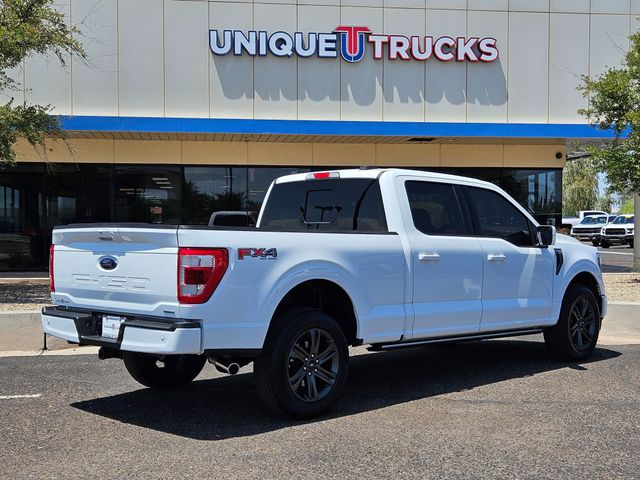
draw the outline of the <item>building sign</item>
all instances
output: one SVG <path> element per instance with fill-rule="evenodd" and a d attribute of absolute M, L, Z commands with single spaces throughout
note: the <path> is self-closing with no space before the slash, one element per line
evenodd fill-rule
<path fill-rule="evenodd" d="M 407 60 L 426 61 L 432 58 L 444 62 L 454 61 L 461 62 L 493 62 L 499 58 L 496 38 L 456 37 L 444 36 L 436 38 L 429 36 L 412 36 L 379 34 L 373 33 L 367 26 L 339 26 L 329 33 L 308 33 L 296 32 L 292 35 L 282 31 L 271 33 L 264 31 L 252 31 L 244 32 L 237 30 L 209 30 L 209 47 L 214 56 L 234 55 L 290 57 L 295 56 L 303 58 L 313 57 L 326 58 L 337 58 L 339 54 L 345 61 L 352 63 L 362 60 L 368 43 L 373 50 L 373 58 L 377 60 L 385 57 L 391 60 Z"/>

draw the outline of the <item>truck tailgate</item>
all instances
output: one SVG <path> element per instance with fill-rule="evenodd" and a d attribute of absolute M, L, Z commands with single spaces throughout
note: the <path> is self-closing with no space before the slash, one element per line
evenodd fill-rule
<path fill-rule="evenodd" d="M 169 226 L 159 228 L 147 227 L 125 227 L 105 226 L 101 227 L 63 228 L 55 229 L 53 233 L 54 255 L 53 265 L 55 292 L 51 294 L 55 304 L 73 307 L 85 307 L 98 310 L 104 306 L 104 310 L 173 317 L 180 317 L 177 299 L 177 254 L 178 250 L 177 227 Z"/>

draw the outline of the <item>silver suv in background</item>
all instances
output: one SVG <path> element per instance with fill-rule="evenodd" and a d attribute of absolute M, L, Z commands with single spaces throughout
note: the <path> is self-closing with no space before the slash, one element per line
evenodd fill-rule
<path fill-rule="evenodd" d="M 609 248 L 610 245 L 619 244 L 623 245 L 628 244 L 632 249 L 634 245 L 634 216 L 629 214 L 620 215 L 612 222 L 601 229 L 600 241 L 602 248 Z"/>
<path fill-rule="evenodd" d="M 580 240 L 590 240 L 594 246 L 598 246 L 600 243 L 600 236 L 602 228 L 615 219 L 617 215 L 592 215 L 584 218 L 579 224 L 575 225 L 571 228 L 571 236 Z"/>

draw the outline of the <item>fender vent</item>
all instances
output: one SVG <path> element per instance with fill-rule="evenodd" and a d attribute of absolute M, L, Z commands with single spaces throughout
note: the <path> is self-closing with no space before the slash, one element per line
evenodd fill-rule
<path fill-rule="evenodd" d="M 563 255 L 562 249 L 558 248 L 555 248 L 554 251 L 555 251 L 556 263 L 556 268 L 555 272 L 557 276 L 558 275 L 563 265 L 564 260 Z"/>

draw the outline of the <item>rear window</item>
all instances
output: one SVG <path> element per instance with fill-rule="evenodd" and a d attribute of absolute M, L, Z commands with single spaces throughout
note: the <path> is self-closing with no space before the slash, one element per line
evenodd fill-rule
<path fill-rule="evenodd" d="M 387 225 L 378 181 L 370 179 L 324 179 L 278 184 L 274 185 L 266 203 L 261 222 L 261 228 L 295 231 L 317 230 L 324 231 L 360 231 L 387 232 Z"/>

